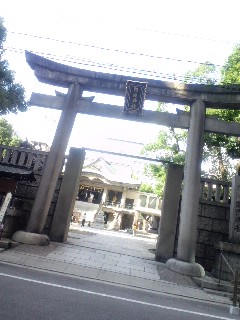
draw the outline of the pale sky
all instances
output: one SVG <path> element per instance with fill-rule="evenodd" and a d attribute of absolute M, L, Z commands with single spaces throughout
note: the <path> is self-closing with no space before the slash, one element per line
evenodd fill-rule
<path fill-rule="evenodd" d="M 4 19 L 8 34 L 7 40 L 5 44 L 7 57 L 11 69 L 15 71 L 16 80 L 24 85 L 28 97 L 34 92 L 53 94 L 55 89 L 47 85 L 40 84 L 34 76 L 32 71 L 25 61 L 24 50 L 28 50 L 53 59 L 64 64 L 73 64 L 77 67 L 97 70 L 104 72 L 154 78 L 172 81 L 175 73 L 177 81 L 181 81 L 186 71 L 195 69 L 201 62 L 209 61 L 219 66 L 223 65 L 235 45 L 240 42 L 239 21 L 240 4 L 239 0 L 220 1 L 167 0 L 150 0 L 146 1 L 124 0 L 120 1 L 108 0 L 69 1 L 23 0 L 6 0 L 1 2 L 1 15 Z M 146 143 L 153 140 L 160 128 L 158 126 L 117 121 L 117 120 L 78 115 L 72 133 L 69 146 L 98 148 L 117 149 L 110 138 Z M 59 112 L 35 107 L 31 107 L 28 112 L 7 117 L 21 137 L 44 142 L 51 144 L 59 116 Z M 101 95 L 95 95 L 95 102 L 123 105 L 123 99 Z M 145 108 L 155 109 L 158 104 L 145 102 Z"/>

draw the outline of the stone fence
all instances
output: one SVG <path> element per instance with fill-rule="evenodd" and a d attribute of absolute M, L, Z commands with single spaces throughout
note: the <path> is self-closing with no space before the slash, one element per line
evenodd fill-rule
<path fill-rule="evenodd" d="M 200 197 L 201 201 L 206 201 L 206 203 L 212 203 L 214 202 L 220 204 L 220 203 L 224 205 L 230 203 L 230 201 L 231 183 L 229 182 L 218 180 L 206 178 L 201 178 L 200 187 Z"/>
<path fill-rule="evenodd" d="M 220 241 L 227 241 L 229 236 L 229 223 L 231 195 L 231 190 L 232 184 L 229 182 L 211 179 L 203 178 L 201 181 L 201 191 L 199 204 L 198 225 L 198 230 L 196 250 L 196 262 L 200 263 L 205 269 L 207 271 L 211 272 L 214 266 L 216 253 L 215 245 Z"/>
<path fill-rule="evenodd" d="M 34 172 L 38 172 L 43 171 L 45 162 L 47 158 L 48 154 L 48 152 L 33 150 L 29 148 L 25 148 L 13 147 L 1 145 L 0 148 L 0 164 L 7 165 L 22 167 L 33 170 Z"/>

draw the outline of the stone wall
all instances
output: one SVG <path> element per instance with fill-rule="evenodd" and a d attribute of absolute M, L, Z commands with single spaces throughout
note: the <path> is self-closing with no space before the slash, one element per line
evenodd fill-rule
<path fill-rule="evenodd" d="M 6 213 L 3 232 L 3 237 L 7 238 L 11 238 L 14 232 L 21 230 L 25 230 L 30 214 L 37 192 L 41 180 L 42 174 L 40 173 L 35 173 L 36 181 L 32 182 L 24 181 L 18 181 L 16 189 L 14 193 L 11 204 Z M 61 185 L 62 177 L 59 177 L 58 181 L 53 198 L 51 204 L 46 222 L 44 228 L 43 233 L 49 235 L 49 232 L 53 216 L 55 209 L 59 191 Z"/>
<path fill-rule="evenodd" d="M 214 247 L 218 241 L 227 241 L 229 234 L 229 218 L 230 210 L 229 206 L 204 202 L 200 202 L 199 206 L 198 227 L 198 235 L 196 247 L 196 261 L 202 265 L 206 271 L 211 271 L 213 267 L 216 251 Z"/>
<path fill-rule="evenodd" d="M 229 218 L 230 210 L 229 205 L 211 201 L 200 200 L 199 206 L 198 223 L 198 230 L 196 248 L 196 262 L 202 265 L 206 271 L 211 272 L 214 265 L 215 258 L 216 254 L 216 250 L 214 247 L 218 241 L 227 241 L 229 233 Z M 176 257 L 177 247 L 178 231 L 179 221 L 178 221 L 174 252 Z"/>

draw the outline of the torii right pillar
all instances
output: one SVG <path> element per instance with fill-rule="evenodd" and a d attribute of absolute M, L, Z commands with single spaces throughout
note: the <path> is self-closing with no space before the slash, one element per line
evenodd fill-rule
<path fill-rule="evenodd" d="M 179 273 L 195 277 L 203 277 L 205 274 L 203 267 L 195 262 L 195 257 L 197 234 L 198 213 L 199 207 L 200 184 L 201 170 L 201 164 L 203 149 L 204 130 L 206 109 L 204 101 L 198 100 L 191 105 L 191 112 L 190 123 L 187 142 L 187 150 L 185 162 L 183 188 L 181 208 L 177 255 L 176 259 L 169 259 L 166 263 L 166 267 L 171 270 Z"/>

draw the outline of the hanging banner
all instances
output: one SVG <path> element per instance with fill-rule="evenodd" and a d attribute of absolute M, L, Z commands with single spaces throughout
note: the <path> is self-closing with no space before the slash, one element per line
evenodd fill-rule
<path fill-rule="evenodd" d="M 124 107 L 123 111 L 128 114 L 133 114 L 142 115 L 143 113 L 143 109 L 146 91 L 147 85 L 147 83 L 143 82 L 132 81 L 128 80 L 126 85 L 125 100 Z"/>

